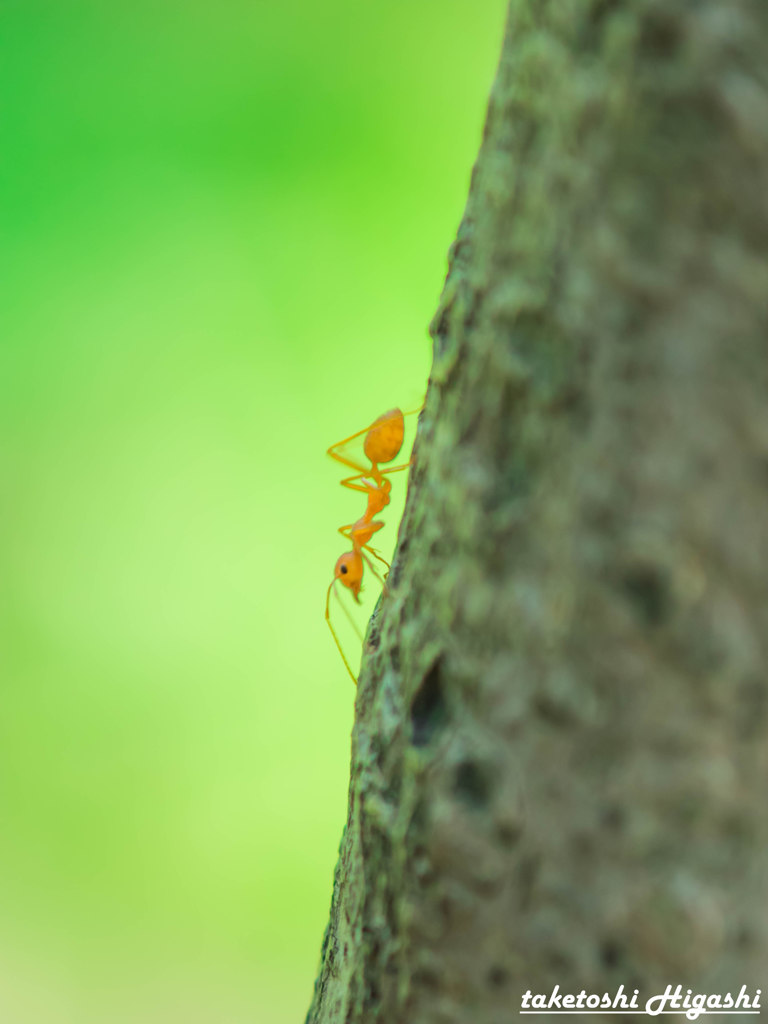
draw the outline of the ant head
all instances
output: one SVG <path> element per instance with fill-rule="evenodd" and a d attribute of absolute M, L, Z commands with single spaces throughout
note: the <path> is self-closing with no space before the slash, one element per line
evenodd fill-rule
<path fill-rule="evenodd" d="M 363 568 L 362 556 L 355 550 L 342 554 L 337 561 L 334 571 L 334 577 L 339 580 L 346 587 L 351 590 L 355 598 L 359 603 L 359 595 L 361 587 Z"/>

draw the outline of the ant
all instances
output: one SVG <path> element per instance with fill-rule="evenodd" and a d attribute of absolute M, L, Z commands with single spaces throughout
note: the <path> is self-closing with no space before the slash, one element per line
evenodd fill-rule
<path fill-rule="evenodd" d="M 367 507 L 365 513 L 355 522 L 340 527 L 338 532 L 352 543 L 352 550 L 341 555 L 336 562 L 333 578 L 327 592 L 325 617 L 345 666 L 355 685 L 357 680 L 348 662 L 330 618 L 330 597 L 337 580 L 352 593 L 358 604 L 365 563 L 386 591 L 386 572 L 383 579 L 368 556 L 372 555 L 389 569 L 389 564 L 369 545 L 373 535 L 385 525 L 375 518 L 390 501 L 391 484 L 387 475 L 409 468 L 411 462 L 382 469 L 380 464 L 392 462 L 401 450 L 405 432 L 404 417 L 420 410 L 404 413 L 398 407 L 381 415 L 372 424 L 329 447 L 327 455 L 357 472 L 341 481 L 341 486 L 367 494 Z M 364 434 L 365 438 L 363 446 L 364 454 L 371 464 L 369 468 L 339 453 L 338 449 Z M 359 635 L 359 631 L 344 605 L 342 607 Z"/>

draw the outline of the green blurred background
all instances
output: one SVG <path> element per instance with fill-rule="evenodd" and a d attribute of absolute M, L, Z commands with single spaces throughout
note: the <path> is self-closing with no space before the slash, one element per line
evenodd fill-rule
<path fill-rule="evenodd" d="M 344 545 L 335 528 L 361 514 L 361 498 L 343 489 L 325 448 L 394 405 L 420 405 L 431 359 L 426 328 L 441 289 L 446 253 L 461 215 L 501 40 L 504 0 L 398 0 L 387 4 L 171 0 L 0 0 L 0 416 L 3 428 L 0 455 L 0 1020 L 9 1024 L 246 1024 L 301 1022 L 311 995 L 344 817 L 354 690 L 322 619 L 326 587 Z M 380 547 L 390 551 L 396 535 L 397 503 L 392 505 Z M 401 498 L 406 474 L 392 479 Z"/>

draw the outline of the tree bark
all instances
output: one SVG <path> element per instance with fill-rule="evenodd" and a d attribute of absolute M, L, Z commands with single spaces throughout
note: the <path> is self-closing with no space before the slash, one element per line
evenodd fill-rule
<path fill-rule="evenodd" d="M 523 992 L 639 990 L 641 1001 L 671 984 L 711 993 L 760 986 L 768 959 L 768 594 L 768 4 L 761 0 L 513 0 L 482 144 L 439 311 L 433 322 L 434 362 L 389 589 L 370 625 L 357 699 L 349 805 L 310 1024 L 496 1024 L 517 1020 Z"/>

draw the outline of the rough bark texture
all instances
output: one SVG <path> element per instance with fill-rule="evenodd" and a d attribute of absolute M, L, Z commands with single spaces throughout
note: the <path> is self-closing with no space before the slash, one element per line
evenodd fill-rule
<path fill-rule="evenodd" d="M 494 1024 L 517 1020 L 523 991 L 640 989 L 642 999 L 672 983 L 710 992 L 761 985 L 768 960 L 768 584 L 768 4 L 763 0 L 513 0 L 482 147 L 434 329 L 435 359 L 390 589 L 372 623 L 357 698 L 349 808 L 310 1023 L 317 1024 Z"/>

